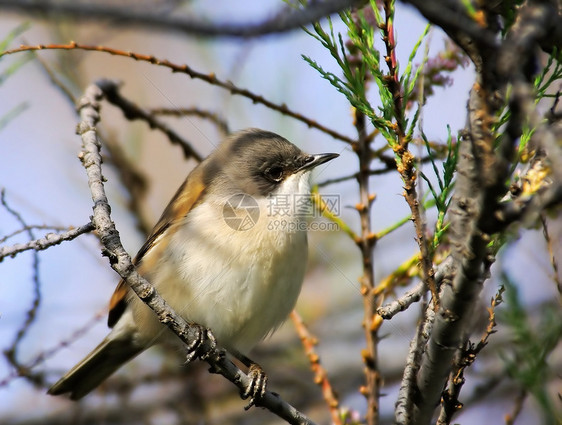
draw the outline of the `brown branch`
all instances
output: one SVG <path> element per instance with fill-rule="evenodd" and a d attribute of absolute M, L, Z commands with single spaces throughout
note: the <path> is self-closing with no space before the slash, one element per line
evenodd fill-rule
<path fill-rule="evenodd" d="M 231 82 L 218 79 L 214 73 L 207 74 L 196 71 L 187 65 L 181 65 L 175 64 L 165 59 L 161 60 L 151 55 L 146 55 L 129 52 L 104 46 L 97 46 L 80 44 L 75 42 L 71 42 L 68 44 L 60 44 L 38 45 L 34 46 L 26 45 L 0 53 L 0 57 L 7 55 L 25 51 L 50 50 L 77 50 L 94 51 L 106 53 L 116 56 L 131 58 L 137 61 L 142 61 L 168 68 L 176 73 L 183 73 L 194 79 L 198 79 L 206 82 L 212 85 L 225 89 L 234 95 L 238 95 L 250 99 L 253 103 L 261 104 L 268 108 L 295 119 L 336 139 L 353 145 L 354 140 L 348 137 L 328 128 L 305 116 L 289 109 L 285 104 L 278 105 L 268 100 L 260 95 L 255 94 L 247 89 L 239 88 Z"/>
<path fill-rule="evenodd" d="M 355 146 L 359 162 L 359 171 L 357 175 L 360 201 L 356 207 L 359 213 L 361 228 L 361 235 L 356 241 L 361 252 L 363 267 L 363 273 L 360 278 L 364 312 L 363 325 L 366 341 L 366 347 L 362 352 L 366 384 L 359 390 L 367 398 L 367 424 L 372 425 L 378 424 L 379 418 L 379 401 L 382 382 L 380 373 L 378 369 L 378 331 L 383 320 L 376 312 L 376 308 L 382 301 L 382 295 L 374 293 L 375 281 L 373 261 L 374 248 L 376 244 L 376 237 L 371 228 L 371 205 L 375 198 L 370 192 L 369 182 L 371 157 L 371 150 L 366 131 L 366 118 L 364 114 L 355 109 L 355 125 L 358 135 L 358 141 Z"/>
<path fill-rule="evenodd" d="M 553 271 L 553 281 L 555 282 L 558 292 L 562 295 L 562 282 L 560 278 L 558 262 L 553 247 L 553 243 L 549 233 L 546 217 L 543 213 L 541 216 L 541 222 L 543 229 L 543 234 L 547 243 L 551 266 Z"/>
<path fill-rule="evenodd" d="M 82 139 L 83 146 L 80 157 L 86 172 L 94 206 L 92 219 L 103 247 L 103 255 L 107 256 L 111 266 L 126 282 L 134 293 L 154 311 L 160 321 L 179 337 L 189 348 L 202 338 L 201 327 L 187 322 L 173 310 L 159 294 L 153 286 L 137 272 L 130 257 L 124 249 L 110 214 L 110 208 L 104 187 L 101 166 L 100 143 L 97 137 L 96 125 L 99 121 L 99 102 L 104 94 L 98 86 L 90 85 L 79 102 L 79 109 L 81 120 L 77 130 Z M 250 378 L 224 356 L 224 350 L 218 348 L 212 339 L 203 338 L 196 354 L 210 364 L 213 371 L 219 373 L 233 383 L 243 392 L 250 383 Z M 313 424 L 308 418 L 274 393 L 267 391 L 263 397 L 256 401 L 256 405 L 264 407 L 292 424 Z"/>
<path fill-rule="evenodd" d="M 439 311 L 436 315 L 432 333 L 423 356 L 416 382 L 418 397 L 415 401 L 413 422 L 422 425 L 429 424 L 435 408 L 441 397 L 444 384 L 451 370 L 454 356 L 458 349 L 463 346 L 467 336 L 467 328 L 483 283 L 488 276 L 489 265 L 495 253 L 488 247 L 492 237 L 489 233 L 488 221 L 500 208 L 500 200 L 507 191 L 506 183 L 516 150 L 514 146 L 521 134 L 522 124 L 526 122 L 527 113 L 518 100 L 523 87 L 526 93 L 532 92 L 532 77 L 529 65 L 535 63 L 538 41 L 547 36 L 558 16 L 554 3 L 529 1 L 518 12 L 518 19 L 498 49 L 488 46 L 479 46 L 483 67 L 477 67 L 478 75 L 470 94 L 468 113 L 468 127 L 459 151 L 458 174 L 453 198 L 449 212 L 451 223 L 450 240 L 456 273 L 451 285 L 444 287 L 440 299 L 441 303 Z M 495 127 L 497 109 L 502 104 L 508 83 L 513 87 L 513 95 L 509 100 L 510 116 L 501 137 Z M 420 3 L 420 9 L 430 4 L 437 7 L 442 1 Z M 501 232 L 506 229 L 498 227 L 494 231 Z"/>
<path fill-rule="evenodd" d="M 525 401 L 528 395 L 528 392 L 526 388 L 522 388 L 519 392 L 515 399 L 514 405 L 511 412 L 505 416 L 505 425 L 513 425 L 522 410 Z"/>
<path fill-rule="evenodd" d="M 224 138 L 230 134 L 230 130 L 227 121 L 216 113 L 195 107 L 191 108 L 155 108 L 148 110 L 149 114 L 156 116 L 160 115 L 167 116 L 181 117 L 186 116 L 195 116 L 212 122 L 217 128 L 223 138 Z"/>
<path fill-rule="evenodd" d="M 278 13 L 262 22 L 231 23 L 227 22 L 209 22 L 205 19 L 187 19 L 181 16 L 167 15 L 156 13 L 152 10 L 140 11 L 130 7 L 112 7 L 105 5 L 98 5 L 94 2 L 88 3 L 68 1 L 0 0 L 0 8 L 7 10 L 14 10 L 37 15 L 41 17 L 48 16 L 70 17 L 74 19 L 93 21 L 106 20 L 121 27 L 125 26 L 134 27 L 145 27 L 167 31 L 174 31 L 190 35 L 209 37 L 228 37 L 247 38 L 291 31 L 348 8 L 356 2 L 349 0 L 326 0 L 319 2 L 312 2 L 304 8 L 296 10 L 288 6 L 283 13 Z"/>
<path fill-rule="evenodd" d="M 198 162 L 202 161 L 202 156 L 194 150 L 191 143 L 187 141 L 164 123 L 159 120 L 152 115 L 124 97 L 119 92 L 118 84 L 110 80 L 104 79 L 96 83 L 99 88 L 103 91 L 105 99 L 120 109 L 128 120 L 140 120 L 144 121 L 153 129 L 158 129 L 166 135 L 172 144 L 178 145 L 182 149 L 185 158 L 193 158 Z"/>
<path fill-rule="evenodd" d="M 306 355 L 309 360 L 311 368 L 314 374 L 314 383 L 321 387 L 323 396 L 329 409 L 333 425 L 342 425 L 339 400 L 331 384 L 326 371 L 320 362 L 319 356 L 316 352 L 315 347 L 317 344 L 317 339 L 313 336 L 296 310 L 292 310 L 291 317 L 303 346 Z"/>
<path fill-rule="evenodd" d="M 420 203 L 416 187 L 417 174 L 415 166 L 415 158 L 408 148 L 410 141 L 406 133 L 403 99 L 403 88 L 401 87 L 395 50 L 396 46 L 394 31 L 394 2 L 390 0 L 385 0 L 383 4 L 385 13 L 385 24 L 382 30 L 384 35 L 383 39 L 386 49 L 385 61 L 389 70 L 386 80 L 387 87 L 393 97 L 394 103 L 394 114 L 396 122 L 395 130 L 397 139 L 394 151 L 397 156 L 396 165 L 404 183 L 404 196 L 410 208 L 412 219 L 416 233 L 416 238 L 420 251 L 420 259 L 422 275 L 422 280 L 431 292 L 434 308 L 438 308 L 439 304 L 438 291 L 435 283 L 432 254 L 430 248 L 430 243 L 426 235 L 426 224 L 423 207 Z"/>
<path fill-rule="evenodd" d="M 138 169 L 136 165 L 127 158 L 121 146 L 106 135 L 102 137 L 100 133 L 99 135 L 103 140 L 103 144 L 109 154 L 108 162 L 113 164 L 119 176 L 121 182 L 127 190 L 130 197 L 127 203 L 128 208 L 133 214 L 136 220 L 136 226 L 143 235 L 148 235 L 152 227 L 152 223 L 145 219 L 142 210 L 142 202 L 145 196 L 148 185 L 144 174 Z M 72 90 L 68 87 L 68 83 L 59 79 L 47 62 L 40 57 L 40 55 L 36 55 L 36 58 L 52 83 L 62 92 L 64 96 L 74 107 L 77 103 L 77 99 Z"/>

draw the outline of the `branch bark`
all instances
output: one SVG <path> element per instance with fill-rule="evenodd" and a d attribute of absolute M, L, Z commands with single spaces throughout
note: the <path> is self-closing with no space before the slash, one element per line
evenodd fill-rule
<path fill-rule="evenodd" d="M 30 250 L 40 251 L 61 243 L 64 241 L 70 241 L 83 234 L 94 230 L 94 226 L 91 222 L 79 227 L 71 229 L 63 233 L 58 234 L 50 233 L 41 238 L 33 240 L 24 244 L 16 244 L 12 246 L 4 247 L 0 247 L 0 262 L 6 257 L 13 257 L 18 254 L 25 251 Z"/>
<path fill-rule="evenodd" d="M 501 210 L 500 201 L 507 191 L 506 182 L 509 175 L 509 168 L 515 152 L 515 146 L 527 115 L 518 100 L 521 96 L 517 94 L 522 87 L 532 91 L 532 74 L 527 66 L 536 60 L 537 48 L 552 26 L 559 22 L 559 14 L 554 3 L 547 1 L 529 1 L 519 12 L 517 21 L 499 47 L 495 48 L 483 39 L 478 47 L 482 65 L 470 94 L 467 131 L 460 147 L 456 191 L 450 208 L 452 257 L 454 262 L 455 274 L 452 285 L 443 287 L 440 308 L 435 317 L 433 328 L 417 375 L 412 423 L 423 425 L 430 423 L 435 408 L 439 402 L 455 353 L 462 347 L 466 337 L 468 323 L 483 283 L 487 277 L 492 253 L 487 247 L 493 233 L 505 231 L 505 225 L 497 223 L 491 227 L 488 220 Z M 514 87 L 514 95 L 509 99 L 511 115 L 505 130 L 497 141 L 498 132 L 494 130 L 495 114 L 499 105 L 498 96 L 506 95 L 508 83 Z M 460 37 L 471 34 L 467 25 Z M 427 4 L 419 6 L 421 13 L 427 12 Z M 437 21 L 441 26 L 453 24 Z"/>

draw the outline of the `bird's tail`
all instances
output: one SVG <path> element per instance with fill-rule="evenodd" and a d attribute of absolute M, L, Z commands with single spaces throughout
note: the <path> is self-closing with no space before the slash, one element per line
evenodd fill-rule
<path fill-rule="evenodd" d="M 48 389 L 48 394 L 57 395 L 69 393 L 72 400 L 78 400 L 86 395 L 100 384 L 121 366 L 144 350 L 145 347 L 140 347 L 132 342 L 132 338 L 124 339 L 116 339 L 110 334 L 87 356 L 67 373 L 56 383 Z"/>

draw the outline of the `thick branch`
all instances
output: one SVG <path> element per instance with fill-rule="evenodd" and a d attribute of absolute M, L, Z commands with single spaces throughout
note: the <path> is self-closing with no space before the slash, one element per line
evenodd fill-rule
<path fill-rule="evenodd" d="M 79 111 L 82 120 L 78 127 L 78 132 L 82 138 L 83 148 L 80 158 L 86 170 L 89 185 L 94 205 L 93 209 L 94 213 L 92 219 L 104 248 L 103 254 L 108 257 L 112 268 L 125 280 L 130 287 L 155 313 L 160 321 L 170 329 L 187 345 L 192 345 L 195 340 L 200 337 L 200 329 L 186 322 L 182 317 L 175 313 L 149 282 L 138 274 L 129 256 L 122 246 L 119 235 L 110 216 L 110 207 L 105 193 L 101 168 L 100 143 L 97 136 L 95 127 L 99 120 L 99 102 L 102 97 L 102 92 L 98 86 L 90 85 L 79 103 Z M 216 348 L 210 340 L 205 340 L 199 352 L 211 366 L 213 370 L 221 374 L 236 385 L 241 390 L 247 389 L 251 379 L 224 356 L 224 350 Z M 277 395 L 268 391 L 256 404 L 266 408 L 292 424 L 313 424 L 308 418 L 284 401 Z"/>

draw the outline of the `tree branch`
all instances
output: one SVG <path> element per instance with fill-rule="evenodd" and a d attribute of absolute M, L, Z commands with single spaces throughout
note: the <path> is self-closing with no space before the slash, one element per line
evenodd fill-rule
<path fill-rule="evenodd" d="M 497 93 L 505 93 L 507 85 L 529 84 L 532 77 L 527 68 L 528 63 L 533 62 L 536 54 L 535 47 L 553 22 L 552 15 L 557 13 L 548 2 L 529 2 L 520 13 L 518 21 L 511 29 L 494 57 L 481 57 L 487 68 L 481 70 L 470 94 L 467 132 L 460 147 L 456 190 L 450 210 L 452 255 L 456 272 L 452 285 L 443 287 L 440 310 L 436 315 L 432 333 L 423 356 L 417 379 L 418 395 L 414 408 L 414 423 L 422 425 L 430 423 L 435 407 L 439 403 L 446 378 L 451 369 L 453 357 L 466 339 L 467 326 L 482 285 L 487 276 L 490 257 L 494 254 L 487 248 L 491 239 L 487 225 L 488 217 L 493 216 L 500 208 L 499 200 L 507 191 L 506 183 L 515 151 L 514 147 L 526 117 L 519 105 L 510 99 L 510 118 L 498 144 L 494 127 L 498 99 L 494 97 Z M 500 233 L 502 227 L 493 230 Z"/>
<path fill-rule="evenodd" d="M 155 128 L 161 131 L 167 136 L 171 143 L 180 146 L 184 154 L 184 158 L 194 158 L 197 162 L 201 162 L 203 158 L 199 153 L 195 151 L 191 144 L 164 123 L 159 120 L 152 115 L 124 97 L 120 94 L 118 84 L 110 80 L 104 79 L 97 82 L 96 85 L 103 91 L 105 99 L 114 105 L 121 109 L 126 118 L 130 120 L 138 119 L 146 122 L 151 128 Z"/>
<path fill-rule="evenodd" d="M 116 56 L 131 58 L 137 61 L 141 61 L 168 68 L 173 72 L 187 74 L 190 78 L 204 81 L 210 84 L 224 89 L 235 95 L 245 97 L 250 100 L 255 104 L 260 104 L 270 109 L 295 119 L 305 124 L 310 128 L 314 128 L 336 139 L 347 143 L 353 145 L 355 141 L 351 138 L 322 125 L 315 121 L 301 114 L 290 109 L 284 104 L 280 105 L 270 101 L 260 95 L 254 93 L 247 89 L 240 88 L 231 82 L 218 79 L 214 73 L 210 74 L 199 72 L 186 65 L 179 65 L 164 59 L 159 59 L 151 55 L 146 55 L 112 48 L 104 46 L 85 45 L 74 42 L 66 44 L 34 45 L 36 46 L 22 45 L 18 48 L 11 49 L 0 53 L 0 58 L 6 55 L 27 51 L 50 50 L 80 50 L 101 52 Z"/>
<path fill-rule="evenodd" d="M 110 214 L 110 207 L 105 193 L 101 168 L 100 143 L 97 137 L 96 125 L 99 121 L 99 102 L 104 94 L 97 85 L 90 85 L 78 104 L 81 120 L 77 130 L 81 137 L 83 148 L 79 156 L 86 170 L 94 207 L 92 220 L 103 246 L 103 255 L 108 257 L 111 266 L 127 283 L 130 287 L 155 313 L 160 321 L 175 333 L 186 345 L 191 345 L 201 337 L 199 327 L 190 324 L 173 311 L 152 285 L 137 272 L 130 257 L 124 249 Z M 241 390 L 247 388 L 251 379 L 225 357 L 224 350 L 216 347 L 209 339 L 204 339 L 198 352 L 211 366 L 212 370 L 224 376 Z M 256 405 L 264 407 L 292 424 L 313 424 L 308 418 L 274 393 L 268 391 L 261 399 L 257 400 Z"/>
<path fill-rule="evenodd" d="M 225 37 L 248 38 L 286 32 L 294 30 L 350 7 L 358 1 L 349 0 L 329 0 L 312 2 L 302 9 L 287 8 L 262 22 L 231 23 L 227 22 L 212 23 L 201 19 L 186 19 L 185 17 L 160 14 L 148 10 L 144 11 L 138 11 L 130 7 L 111 7 L 98 5 L 94 2 L 88 3 L 68 1 L 0 0 L 0 9 L 19 11 L 40 16 L 70 17 L 74 19 L 93 21 L 106 20 L 115 25 L 134 27 L 145 27 L 167 31 L 174 31 L 190 35 L 205 37 Z"/>
<path fill-rule="evenodd" d="M 389 320 L 398 313 L 407 309 L 412 303 L 419 301 L 424 294 L 429 290 L 425 282 L 421 281 L 413 288 L 405 293 L 404 295 L 388 304 L 377 309 L 377 313 L 386 320 Z M 448 257 L 445 261 L 438 266 L 435 273 L 435 283 L 439 289 L 444 281 L 451 281 L 454 273 L 452 257 Z"/>
<path fill-rule="evenodd" d="M 72 228 L 65 232 L 57 234 L 53 233 L 47 233 L 44 237 L 30 241 L 24 244 L 17 244 L 7 247 L 0 247 L 0 262 L 6 257 L 13 257 L 18 254 L 25 251 L 30 250 L 40 251 L 61 243 L 64 241 L 70 241 L 83 234 L 93 231 L 95 228 L 92 223 L 88 223 L 77 228 Z"/>

